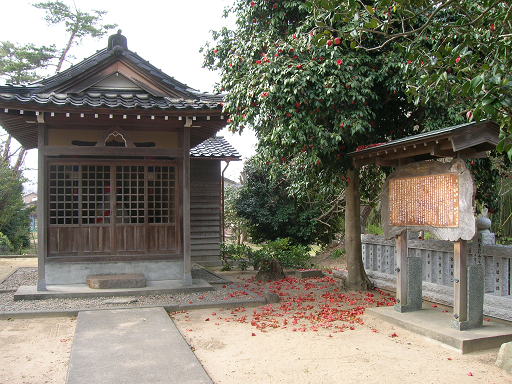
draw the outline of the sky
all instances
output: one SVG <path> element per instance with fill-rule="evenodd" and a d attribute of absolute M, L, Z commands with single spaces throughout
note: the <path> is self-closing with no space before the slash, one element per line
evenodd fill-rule
<path fill-rule="evenodd" d="M 89 12 L 94 9 L 108 11 L 101 23 L 108 24 L 118 24 L 117 28 L 112 30 L 112 34 L 121 29 L 130 50 L 135 52 L 167 74 L 195 89 L 205 92 L 213 92 L 215 83 L 220 80 L 219 74 L 202 68 L 203 54 L 198 51 L 208 41 L 212 40 L 210 31 L 234 25 L 234 19 L 228 20 L 222 17 L 224 8 L 232 4 L 232 0 L 152 0 L 145 2 L 110 0 L 74 0 L 78 9 L 84 12 Z M 38 1 L 10 0 L 0 0 L 2 15 L 0 22 L 0 41 L 9 41 L 21 44 L 49 45 L 54 44 L 58 47 L 64 47 L 67 40 L 64 26 L 48 27 L 43 19 L 45 12 L 30 5 Z M 241 135 L 231 133 L 225 129 L 217 134 L 223 137 L 240 152 L 244 160 L 256 153 L 254 147 L 256 140 L 252 131 L 246 129 Z M 106 47 L 108 36 L 99 40 L 88 38 L 84 39 L 81 45 L 74 46 L 69 54 L 75 57 L 64 69 Z M 26 186 L 27 190 L 36 190 L 35 181 L 37 177 L 37 150 L 29 150 L 25 164 L 27 169 L 24 174 L 33 181 Z M 230 163 L 225 173 L 226 177 L 238 181 L 238 176 L 243 166 L 243 161 Z M 61 0 L 72 7 L 73 0 Z"/>

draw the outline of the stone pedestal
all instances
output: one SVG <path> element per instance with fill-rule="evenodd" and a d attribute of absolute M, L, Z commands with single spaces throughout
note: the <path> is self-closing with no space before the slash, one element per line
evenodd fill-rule
<path fill-rule="evenodd" d="M 479 264 L 480 265 L 472 265 L 467 268 L 467 313 L 463 317 L 462 314 L 454 314 L 454 318 L 451 322 L 451 328 L 462 331 L 471 329 L 483 327 L 484 286 L 484 273 L 483 266 Z M 467 320 L 460 320 L 465 318 Z"/>
<path fill-rule="evenodd" d="M 146 280 L 143 274 L 120 274 L 118 275 L 92 275 L 87 277 L 87 282 L 90 288 L 95 289 L 111 289 L 134 288 L 142 288 L 146 286 Z"/>
<path fill-rule="evenodd" d="M 418 311 L 422 309 L 422 262 L 420 257 L 408 257 L 407 261 L 406 280 L 407 278 L 406 301 L 402 296 L 399 303 L 395 305 L 394 310 L 402 313 L 407 312 Z"/>

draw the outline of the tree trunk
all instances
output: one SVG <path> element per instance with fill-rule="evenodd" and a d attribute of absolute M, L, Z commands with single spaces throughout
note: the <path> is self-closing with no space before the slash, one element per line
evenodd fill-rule
<path fill-rule="evenodd" d="M 60 72 L 61 68 L 69 50 L 70 50 L 71 46 L 76 34 L 76 32 L 73 32 L 70 37 L 66 46 L 59 60 L 59 62 L 57 66 L 56 73 Z"/>
<path fill-rule="evenodd" d="M 364 269 L 362 258 L 361 232 L 360 211 L 359 176 L 359 171 L 347 171 L 347 178 L 350 180 L 346 189 L 345 231 L 345 243 L 347 259 L 348 274 L 348 278 L 345 283 L 347 288 L 357 290 L 367 290 L 371 289 L 372 285 Z"/>
<path fill-rule="evenodd" d="M 5 142 L 4 146 L 4 150 L 2 156 L 2 160 L 5 162 L 9 162 L 10 146 L 10 145 L 12 137 L 9 133 L 8 137 Z"/>
<path fill-rule="evenodd" d="M 24 148 L 22 148 L 17 158 L 16 164 L 15 164 L 14 168 L 13 168 L 15 172 L 19 173 L 20 171 L 20 169 L 23 164 L 24 160 L 27 150 Z"/>

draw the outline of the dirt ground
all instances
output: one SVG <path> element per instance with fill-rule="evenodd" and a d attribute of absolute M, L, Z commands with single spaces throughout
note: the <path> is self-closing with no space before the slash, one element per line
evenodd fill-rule
<path fill-rule="evenodd" d="M 76 319 L 67 317 L 0 320 L 0 352 L 1 356 L 0 373 L 0 383 L 32 384 L 49 383 L 65 383 L 66 375 L 74 334 Z"/>
<path fill-rule="evenodd" d="M 302 280 L 290 276 L 279 282 L 255 282 L 253 272 L 232 272 L 225 272 L 225 277 L 235 282 L 241 290 L 249 289 L 261 294 L 264 290 L 271 290 L 279 294 L 281 302 L 253 308 L 219 309 L 206 309 L 170 314 L 176 324 L 215 384 L 267 383 L 512 383 L 512 377 L 495 366 L 498 349 L 462 355 L 452 349 L 372 317 L 365 312 L 365 307 L 393 305 L 393 297 L 383 292 L 345 292 L 338 286 L 339 282 L 329 277 Z M 76 320 L 68 317 L 0 320 L 0 383 L 64 383 L 72 344 Z"/>
<path fill-rule="evenodd" d="M 378 290 L 371 293 L 348 292 L 337 288 L 338 282 L 328 278 L 303 280 L 290 277 L 279 283 L 259 283 L 251 279 L 252 274 L 233 275 L 229 277 L 242 287 L 258 292 L 269 289 L 279 293 L 282 302 L 257 308 L 240 308 L 232 310 L 200 310 L 171 314 L 176 324 L 214 382 L 218 384 L 259 383 L 436 383 L 512 383 L 512 378 L 495 365 L 498 349 L 462 355 L 453 349 L 384 322 L 364 313 L 365 306 L 392 305 L 394 298 Z"/>

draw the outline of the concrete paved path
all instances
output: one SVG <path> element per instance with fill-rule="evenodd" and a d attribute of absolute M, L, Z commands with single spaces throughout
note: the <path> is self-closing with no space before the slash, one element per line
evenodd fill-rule
<path fill-rule="evenodd" d="M 92 311 L 83 311 L 79 313 L 70 359 L 66 383 L 71 384 L 93 383 L 100 384 L 142 383 L 146 384 L 161 383 L 213 383 L 206 372 L 166 312 L 163 308 L 141 308 L 139 309 L 123 309 Z"/>

